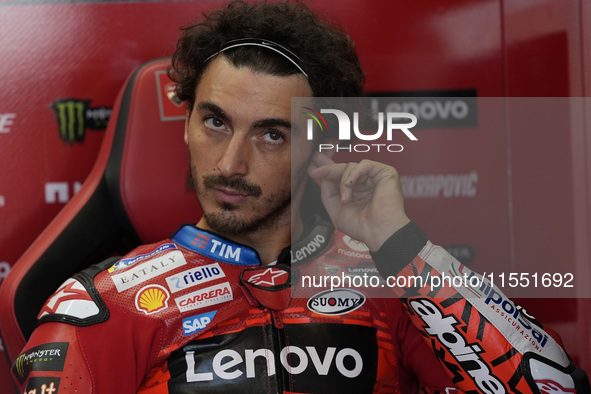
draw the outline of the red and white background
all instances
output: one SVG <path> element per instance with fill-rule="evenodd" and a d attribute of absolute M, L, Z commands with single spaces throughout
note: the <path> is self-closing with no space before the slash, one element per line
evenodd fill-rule
<path fill-rule="evenodd" d="M 202 12 L 223 5 L 223 1 L 151 1 L 1 0 L 0 5 L 0 241 L 0 282 L 23 252 L 79 188 L 94 163 L 117 91 L 134 68 L 149 60 L 172 55 L 181 25 L 186 25 Z M 476 270 L 497 261 L 511 271 L 534 273 L 541 262 L 571 261 L 575 275 L 591 280 L 590 268 L 591 170 L 591 110 L 579 99 L 581 109 L 557 112 L 556 127 L 536 127 L 541 117 L 512 110 L 510 104 L 501 112 L 498 129 L 471 127 L 421 130 L 419 138 L 430 140 L 433 147 L 427 154 L 403 154 L 393 160 L 407 185 L 407 210 L 436 243 L 446 246 Z M 421 92 L 469 92 L 479 97 L 586 97 L 591 91 L 591 4 L 585 0 L 451 0 L 445 2 L 389 0 L 310 0 L 311 5 L 351 33 L 366 72 L 368 93 L 387 96 Z M 591 371 L 591 301 L 586 298 L 522 300 L 527 309 L 562 335 L 566 348 L 580 367 Z M 449 192 L 427 192 L 412 185 L 438 178 L 461 182 Z M 10 386 L 5 358 L 0 355 L 0 388 Z M 64 122 L 64 112 L 75 113 L 76 122 Z"/>

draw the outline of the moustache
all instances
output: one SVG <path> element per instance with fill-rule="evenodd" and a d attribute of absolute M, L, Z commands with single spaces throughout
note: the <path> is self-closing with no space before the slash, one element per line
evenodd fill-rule
<path fill-rule="evenodd" d="M 232 190 L 238 193 L 256 197 L 259 197 L 262 193 L 260 186 L 250 183 L 241 178 L 228 179 L 223 176 L 219 174 L 211 174 L 203 177 L 203 183 L 204 187 L 211 189 L 217 188 L 219 187 Z"/>

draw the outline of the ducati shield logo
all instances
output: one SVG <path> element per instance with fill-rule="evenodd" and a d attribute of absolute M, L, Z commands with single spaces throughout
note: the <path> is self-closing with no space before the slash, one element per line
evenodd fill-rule
<path fill-rule="evenodd" d="M 324 315 L 341 315 L 349 313 L 357 309 L 363 305 L 366 299 L 366 298 L 361 292 L 350 289 L 335 289 L 321 292 L 310 298 L 307 304 L 308 308 L 313 312 Z"/>

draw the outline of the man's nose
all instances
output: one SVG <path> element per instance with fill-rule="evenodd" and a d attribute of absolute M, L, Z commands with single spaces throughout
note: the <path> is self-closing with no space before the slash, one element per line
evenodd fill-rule
<path fill-rule="evenodd" d="M 234 133 L 229 139 L 223 149 L 224 149 L 222 156 L 218 163 L 218 168 L 223 176 L 227 178 L 231 178 L 237 176 L 245 176 L 248 172 L 248 162 L 250 155 L 250 147 L 245 138 Z"/>

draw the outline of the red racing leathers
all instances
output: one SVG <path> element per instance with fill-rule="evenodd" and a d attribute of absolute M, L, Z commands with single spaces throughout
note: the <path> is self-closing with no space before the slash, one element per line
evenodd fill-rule
<path fill-rule="evenodd" d="M 48 301 L 39 315 L 39 325 L 11 370 L 20 392 L 39 394 L 68 393 L 247 393 L 404 393 L 416 391 L 415 379 L 430 390 L 455 392 L 452 386 L 466 392 L 583 392 L 587 377 L 573 366 L 556 341 L 499 292 L 485 286 L 480 289 L 421 288 L 417 286 L 394 289 L 402 298 L 394 298 L 375 268 L 366 247 L 316 219 L 300 241 L 279 256 L 277 265 L 261 267 L 256 251 L 191 226 L 183 226 L 171 239 L 138 248 L 122 259 L 93 266 L 65 282 Z M 467 270 L 444 251 L 430 244 L 416 225 L 411 224 L 397 233 L 373 256 L 382 275 L 436 275 L 436 270 Z M 518 327 L 500 316 L 504 310 L 520 323 Z M 373 287 L 354 287 L 359 280 L 368 279 Z"/>

